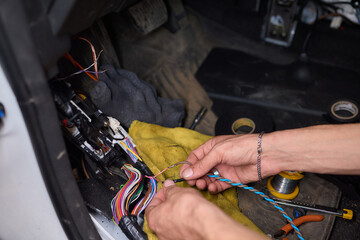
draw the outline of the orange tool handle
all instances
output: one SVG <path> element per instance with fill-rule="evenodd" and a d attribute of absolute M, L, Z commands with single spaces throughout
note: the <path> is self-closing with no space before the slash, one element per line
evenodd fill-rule
<path fill-rule="evenodd" d="M 324 218 L 324 216 L 320 215 L 307 215 L 298 218 L 292 221 L 294 222 L 294 223 L 297 227 L 303 224 L 303 223 L 310 222 L 319 222 L 323 220 Z M 285 234 L 288 234 L 293 228 L 290 224 L 290 223 L 281 228 L 282 232 L 283 230 Z"/>

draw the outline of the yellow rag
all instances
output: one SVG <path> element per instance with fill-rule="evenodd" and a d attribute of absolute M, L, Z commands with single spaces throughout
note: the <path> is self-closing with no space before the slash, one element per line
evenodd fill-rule
<path fill-rule="evenodd" d="M 185 161 L 192 150 L 206 142 L 213 137 L 204 135 L 195 131 L 183 128 L 167 128 L 160 126 L 146 123 L 138 121 L 134 121 L 129 129 L 129 133 L 136 145 L 138 151 L 143 160 L 153 173 L 156 174 L 167 167 L 181 161 Z M 245 216 L 240 211 L 238 205 L 238 201 L 235 188 L 231 188 L 221 193 L 214 195 L 211 194 L 207 191 L 200 191 L 206 199 L 212 202 L 218 206 L 235 220 L 245 225 L 258 232 L 262 233 L 260 229 Z M 167 179 L 175 179 L 180 178 L 179 171 L 181 166 L 177 166 L 166 171 L 162 175 L 158 176 L 159 180 L 163 181 Z M 150 230 L 146 222 L 144 225 L 144 230 L 148 235 L 149 240 L 158 239 L 156 235 Z M 177 184 L 178 186 L 185 187 L 190 187 L 186 182 L 182 182 Z M 160 182 L 158 183 L 159 189 L 162 187 Z"/>

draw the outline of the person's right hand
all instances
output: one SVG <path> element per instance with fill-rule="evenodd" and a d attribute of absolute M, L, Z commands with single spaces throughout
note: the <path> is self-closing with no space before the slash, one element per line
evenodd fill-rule
<path fill-rule="evenodd" d="M 187 161 L 191 163 L 193 166 L 183 165 L 180 171 L 180 175 L 187 180 L 189 184 L 203 190 L 207 188 L 211 193 L 218 193 L 232 186 L 216 179 L 207 177 L 207 175 L 213 168 L 217 169 L 222 177 L 227 178 L 234 182 L 246 183 L 251 182 L 258 181 L 257 164 L 257 152 L 258 134 L 252 134 L 240 136 L 232 135 L 219 136 L 211 139 L 190 153 Z M 267 162 L 263 157 L 261 164 L 261 174 L 263 178 L 276 174 L 282 170 Z M 264 134 L 262 147 L 264 153 L 264 139 L 266 136 Z"/>
<path fill-rule="evenodd" d="M 214 204 L 206 200 L 197 190 L 190 188 L 184 188 L 176 186 L 174 182 L 170 180 L 166 180 L 162 189 L 159 190 L 145 211 L 145 216 L 148 222 L 148 227 L 155 232 L 159 239 L 163 240 L 200 239 L 214 240 L 221 239 L 235 240 L 242 239 L 265 240 L 265 237 L 243 225 L 238 223 Z"/>

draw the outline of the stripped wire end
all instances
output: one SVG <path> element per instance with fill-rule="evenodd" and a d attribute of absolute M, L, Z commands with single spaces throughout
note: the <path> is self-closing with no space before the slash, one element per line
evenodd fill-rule
<path fill-rule="evenodd" d="M 95 47 L 93 45 L 88 39 L 79 36 L 77 38 L 86 42 L 89 44 L 92 52 L 93 62 L 94 63 L 84 69 L 80 64 L 80 63 L 75 60 L 70 54 L 68 51 L 64 56 L 67 59 L 75 66 L 81 69 L 81 70 L 69 75 L 69 76 L 61 78 L 58 78 L 58 80 L 63 80 L 73 76 L 84 72 L 86 74 L 95 81 L 98 81 L 98 74 L 106 72 L 108 69 L 98 72 L 98 61 L 103 50 L 99 50 L 101 51 L 97 54 L 96 53 Z M 88 70 L 92 67 L 94 67 L 94 71 L 90 71 Z"/>
<path fill-rule="evenodd" d="M 187 164 L 191 166 L 193 165 L 190 162 L 186 161 L 181 161 L 179 162 L 178 162 L 164 169 L 157 174 L 153 176 L 146 176 L 144 177 L 151 178 L 152 178 L 159 182 L 163 183 L 165 181 L 161 181 L 156 178 L 158 176 L 162 174 L 167 170 L 171 168 L 175 167 L 181 164 Z M 177 180 L 176 182 L 186 181 L 184 180 L 186 179 L 181 178 L 180 179 L 175 179 L 174 181 L 175 183 L 175 180 Z"/>

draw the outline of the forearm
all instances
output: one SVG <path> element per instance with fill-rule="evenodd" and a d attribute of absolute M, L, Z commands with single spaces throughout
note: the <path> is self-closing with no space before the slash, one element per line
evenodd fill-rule
<path fill-rule="evenodd" d="M 360 174 L 360 124 L 348 124 L 344 125 L 323 125 L 299 129 L 280 131 L 265 135 L 263 139 L 263 151 L 262 158 L 264 162 L 280 171 L 285 170 L 293 170 L 318 173 L 341 174 Z"/>

